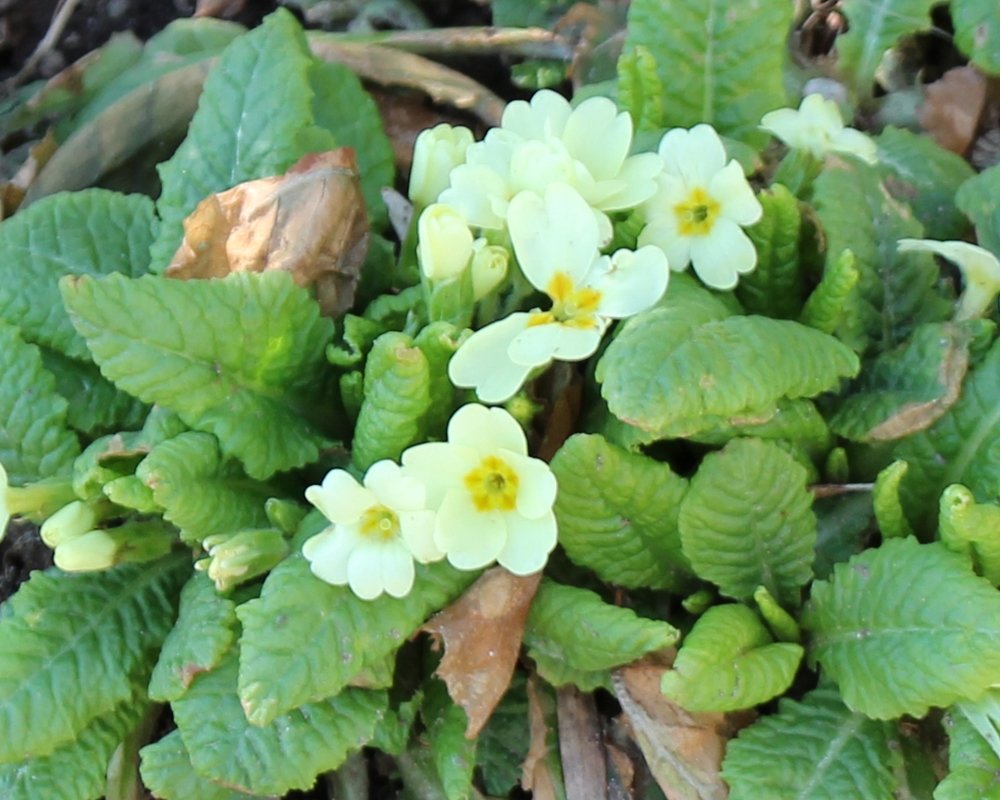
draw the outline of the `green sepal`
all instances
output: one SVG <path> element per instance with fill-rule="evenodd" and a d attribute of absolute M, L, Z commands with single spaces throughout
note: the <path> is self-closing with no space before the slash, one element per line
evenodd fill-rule
<path fill-rule="evenodd" d="M 446 280 L 431 281 L 425 277 L 422 278 L 425 293 L 427 313 L 430 322 L 447 322 L 458 328 L 465 328 L 471 326 L 475 304 L 473 286 L 472 269 L 468 267 L 457 276 Z"/>
<path fill-rule="evenodd" d="M 951 550 L 971 556 L 976 572 L 986 578 L 995 586 L 1000 586 L 1000 507 L 993 503 L 977 503 L 969 489 L 959 484 L 955 484 L 946 488 L 940 498 L 939 534 L 942 542 Z"/>
<path fill-rule="evenodd" d="M 895 461 L 879 473 L 872 489 L 873 509 L 878 526 L 883 538 L 904 538 L 914 534 L 906 518 L 900 498 L 899 490 L 900 484 L 909 468 L 908 461 Z"/>

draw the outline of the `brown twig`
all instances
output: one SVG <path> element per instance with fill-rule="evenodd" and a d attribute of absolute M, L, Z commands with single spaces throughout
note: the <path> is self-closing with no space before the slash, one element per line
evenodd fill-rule
<path fill-rule="evenodd" d="M 3 84 L 2 91 L 6 94 L 23 83 L 34 71 L 41 59 L 54 48 L 62 34 L 80 0 L 60 0 L 54 13 L 48 29 L 34 51 L 20 70 Z"/>

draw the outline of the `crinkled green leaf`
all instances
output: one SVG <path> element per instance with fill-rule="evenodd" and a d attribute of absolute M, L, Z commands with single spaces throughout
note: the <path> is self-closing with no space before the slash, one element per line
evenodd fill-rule
<path fill-rule="evenodd" d="M 970 556 L 977 573 L 983 576 L 995 586 L 1000 586 L 1000 507 L 995 502 L 978 504 L 966 487 L 957 484 L 948 487 L 941 495 L 939 529 L 940 540 L 950 549 Z"/>
<path fill-rule="evenodd" d="M 991 0 L 953 0 L 950 7 L 951 16 L 955 29 L 955 43 L 962 52 L 968 55 L 973 64 L 987 74 L 1000 75 L 1000 15 Z"/>
<path fill-rule="evenodd" d="M 460 329 L 447 322 L 434 322 L 424 328 L 414 339 L 414 345 L 422 351 L 427 359 L 429 378 L 429 394 L 430 402 L 424 422 L 427 437 L 442 439 L 446 437 L 447 424 L 456 407 L 456 391 L 447 374 L 447 366 L 451 357 L 470 334 L 466 330 Z"/>
<path fill-rule="evenodd" d="M 816 554 L 813 569 L 816 577 L 823 579 L 830 577 L 834 564 L 846 561 L 855 554 L 861 551 L 875 531 L 875 523 L 872 498 L 867 492 L 851 492 L 824 498 L 817 498 L 813 505 L 813 510 L 817 517 L 817 533 Z"/>
<path fill-rule="evenodd" d="M 820 688 L 810 692 L 800 701 L 781 699 L 778 713 L 763 717 L 728 744 L 722 774 L 730 789 L 729 800 L 772 800 L 795 797 L 799 800 L 888 800 L 894 796 L 897 781 L 891 768 L 892 758 L 889 742 L 891 732 L 887 724 L 871 720 L 845 706 L 834 688 Z"/>
<path fill-rule="evenodd" d="M 798 606 L 800 588 L 811 579 L 816 535 L 816 520 L 811 510 L 812 498 L 806 487 L 807 471 L 775 443 L 757 439 L 734 439 L 723 450 L 706 456 L 682 499 L 678 523 L 684 552 L 698 576 L 717 584 L 724 595 L 740 599 L 749 599 L 761 584 L 783 605 Z"/>
<path fill-rule="evenodd" d="M 879 473 L 872 489 L 873 509 L 880 533 L 885 538 L 912 536 L 913 532 L 906 518 L 899 496 L 899 486 L 909 467 L 907 461 L 895 461 Z"/>
<path fill-rule="evenodd" d="M 11 600 L 8 614 L 0 620 L 0 637 L 4 652 L 0 666 L 0 763 L 49 755 L 61 744 L 74 739 L 91 721 L 132 698 L 135 684 L 143 685 L 148 678 L 158 649 L 173 623 L 179 589 L 189 572 L 189 555 L 175 554 L 151 563 L 122 565 L 106 572 L 69 574 L 36 572 Z"/>
<path fill-rule="evenodd" d="M 463 708 L 452 701 L 443 682 L 435 680 L 430 683 L 425 694 L 422 716 L 427 729 L 426 733 L 437 772 L 446 796 L 447 800 L 467 800 L 472 790 L 473 771 L 476 765 L 477 739 L 468 740 L 464 735 L 468 724 L 468 718 Z"/>
<path fill-rule="evenodd" d="M 575 435 L 566 442 L 551 463 L 560 487 L 554 509 L 558 521 L 560 542 L 573 562 L 594 570 L 602 580 L 633 588 L 679 589 L 690 580 L 690 566 L 682 553 L 677 522 L 681 500 L 688 482 L 674 473 L 669 466 L 642 455 L 630 453 L 608 442 L 600 435 Z"/>
<path fill-rule="evenodd" d="M 902 37 L 931 27 L 930 10 L 936 0 L 846 0 L 842 5 L 849 24 L 848 32 L 837 37 L 838 66 L 860 95 L 867 97 L 873 93 L 875 74 L 882 60 L 884 52 L 895 45 Z"/>
<path fill-rule="evenodd" d="M 782 184 L 773 184 L 770 189 L 760 193 L 758 198 L 763 208 L 763 218 L 745 231 L 757 250 L 758 260 L 756 268 L 748 274 L 741 277 L 736 294 L 748 312 L 788 319 L 797 318 L 802 308 L 805 290 L 800 258 L 802 227 L 802 217 L 797 198 Z"/>
<path fill-rule="evenodd" d="M 398 649 L 428 616 L 458 596 L 475 579 L 475 573 L 459 572 L 445 563 L 418 567 L 414 588 L 406 598 L 398 599 L 384 595 L 373 601 L 360 600 L 348 587 L 331 586 L 312 575 L 305 559 L 296 556 L 286 559 L 268 575 L 259 599 L 249 601 L 236 609 L 244 630 L 241 640 L 240 695 L 248 717 L 254 724 L 265 725 L 293 708 L 335 695 L 368 666 Z"/>
<path fill-rule="evenodd" d="M 63 299 L 105 376 L 123 390 L 146 402 L 157 403 L 178 413 L 188 426 L 216 435 L 224 454 L 241 459 L 250 475 L 258 479 L 314 461 L 325 441 L 311 405 L 318 401 L 317 377 L 332 330 L 332 322 L 319 316 L 319 305 L 285 272 L 273 271 L 260 274 L 235 273 L 221 280 L 178 281 L 151 275 L 134 281 L 115 274 L 101 280 L 87 278 L 62 282 Z"/>
<path fill-rule="evenodd" d="M 136 476 L 152 490 L 155 501 L 164 508 L 164 517 L 181 529 L 182 538 L 189 542 L 200 542 L 214 534 L 232 532 L 244 528 L 267 527 L 268 521 L 264 508 L 265 501 L 276 493 L 269 485 L 249 480 L 238 463 L 226 460 L 220 451 L 218 440 L 210 434 L 190 431 L 156 445 L 136 470 Z"/>
<path fill-rule="evenodd" d="M 667 127 L 689 127 L 701 122 L 710 123 L 722 134 L 759 146 L 766 142 L 766 136 L 757 127 L 764 113 L 785 105 L 786 97 L 782 76 L 786 60 L 786 41 L 792 21 L 792 8 L 782 0 L 764 0 L 751 4 L 736 0 L 633 0 L 628 15 L 628 34 L 624 49 L 626 53 L 638 45 L 646 46 L 655 59 L 664 92 L 664 120 Z"/>
<path fill-rule="evenodd" d="M 357 420 L 352 447 L 352 458 L 355 466 L 363 471 L 380 459 L 398 459 L 404 449 L 420 440 L 424 429 L 423 421 L 431 406 L 431 385 L 428 358 L 406 333 L 387 332 L 376 340 L 368 357 L 364 375 L 364 398 Z"/>
<path fill-rule="evenodd" d="M 907 205 L 892 196 L 882 181 L 877 167 L 854 160 L 830 158 L 814 186 L 814 205 L 826 238 L 827 258 L 826 270 L 830 270 L 843 251 L 849 249 L 854 253 L 860 278 L 848 301 L 844 318 L 836 330 L 838 337 L 859 352 L 878 344 L 881 349 L 891 349 L 905 340 L 916 324 L 944 320 L 952 314 L 952 303 L 937 286 L 940 271 L 929 253 L 897 253 L 897 243 L 900 238 L 924 238 L 924 229 Z"/>
<path fill-rule="evenodd" d="M 150 680 L 149 693 L 151 699 L 161 702 L 174 701 L 183 696 L 197 675 L 215 669 L 227 653 L 236 635 L 235 602 L 218 594 L 212 580 L 203 572 L 195 572 L 181 591 L 178 620 L 166 638 Z"/>
<path fill-rule="evenodd" d="M 172 704 L 173 715 L 196 772 L 203 777 L 244 792 L 280 796 L 292 789 L 311 789 L 319 773 L 338 768 L 349 753 L 360 748 L 370 739 L 387 706 L 386 692 L 347 688 L 336 696 L 292 710 L 259 727 L 248 722 L 236 691 L 238 668 L 237 654 L 233 652 L 216 669 L 198 676 L 183 697 Z"/>
<path fill-rule="evenodd" d="M 596 593 L 587 590 L 558 584 L 546 579 L 542 583 L 534 600 L 525 626 L 524 639 L 528 654 L 535 662 L 539 674 L 555 687 L 575 683 L 583 692 L 609 685 L 608 669 L 631 662 L 650 652 L 671 646 L 679 637 L 680 633 L 666 622 L 640 618 L 632 610 L 604 603 Z"/>
<path fill-rule="evenodd" d="M 115 504 L 147 514 L 162 514 L 164 510 L 156 501 L 152 491 L 147 485 L 134 475 L 124 475 L 104 483 L 102 490 L 105 496 Z"/>
<path fill-rule="evenodd" d="M 952 240 L 961 239 L 970 223 L 955 204 L 955 194 L 961 184 L 976 173 L 964 158 L 937 145 L 932 138 L 888 125 L 877 138 L 879 167 L 885 186 L 894 197 L 909 204 L 914 214 L 924 226 L 926 238 Z"/>
<path fill-rule="evenodd" d="M 57 392 L 54 377 L 44 368 L 40 349 L 23 341 L 16 327 L 0 322 L 0 372 L 3 378 L 0 384 L 0 461 L 6 470 L 11 485 L 18 485 L 68 471 L 80 450 L 78 438 L 66 427 L 68 403 Z"/>
<path fill-rule="evenodd" d="M 978 243 L 1000 257 L 1000 163 L 966 180 L 958 189 L 955 199 L 958 208 L 970 218 L 975 225 Z"/>
<path fill-rule="evenodd" d="M 635 130 L 639 131 L 659 129 L 663 127 L 663 86 L 656 69 L 656 60 L 648 48 L 640 44 L 620 56 L 616 64 L 617 78 L 617 99 L 620 108 L 628 111 L 632 119 Z"/>
<path fill-rule="evenodd" d="M 73 741 L 64 742 L 48 755 L 0 765 L 0 795 L 6 800 L 95 800 L 105 795 L 109 761 L 117 747 L 139 722 L 149 705 L 139 699 L 122 704 L 88 722 Z"/>
<path fill-rule="evenodd" d="M 966 327 L 950 323 L 931 323 L 919 326 L 909 340 L 895 349 L 884 352 L 865 365 L 851 394 L 846 397 L 830 420 L 830 428 L 840 436 L 857 441 L 871 442 L 896 440 L 930 427 L 937 420 L 959 399 L 962 382 L 968 368 L 971 333 Z"/>
<path fill-rule="evenodd" d="M 748 411 L 755 414 L 770 411 L 782 396 L 793 399 L 813 396 L 835 387 L 842 377 L 853 376 L 859 367 L 855 354 L 834 338 L 795 322 L 756 316 L 731 316 L 725 304 L 706 291 L 677 282 L 659 305 L 626 321 L 599 361 L 596 376 L 611 412 L 621 420 L 657 435 L 673 425 L 709 415 L 730 418 Z"/>
<path fill-rule="evenodd" d="M 1000 756 L 992 749 L 987 741 L 963 714 L 954 710 L 945 717 L 944 724 L 949 740 L 948 752 L 950 772 L 934 790 L 934 800 L 1000 800 Z"/>
<path fill-rule="evenodd" d="M 141 774 L 144 783 L 155 796 L 164 800 L 246 800 L 264 799 L 225 787 L 201 777 L 194 769 L 188 752 L 178 730 L 174 730 L 165 737 L 141 750 Z"/>
<path fill-rule="evenodd" d="M 128 276 L 139 276 L 147 270 L 149 246 L 156 232 L 153 202 L 143 195 L 124 195 L 99 188 L 45 198 L 0 224 L 0 319 L 18 327 L 28 341 L 50 347 L 75 358 L 89 360 L 90 356 L 84 341 L 76 332 L 60 301 L 58 282 L 65 275 L 102 275 L 118 272 Z"/>
<path fill-rule="evenodd" d="M 528 753 L 529 743 L 524 734 L 529 725 L 528 697 L 526 691 L 526 682 L 522 674 L 516 672 L 513 681 L 480 734 L 477 755 L 485 787 L 489 795 L 497 797 L 506 796 L 510 789 L 520 782 L 521 767 Z"/>
<path fill-rule="evenodd" d="M 825 333 L 832 334 L 842 327 L 852 328 L 850 301 L 860 280 L 860 273 L 856 267 L 856 259 L 852 251 L 848 249 L 842 252 L 839 257 L 828 262 L 821 280 L 807 300 L 799 319 L 804 324 Z"/>
<path fill-rule="evenodd" d="M 761 616 L 775 638 L 779 641 L 797 643 L 801 642 L 801 630 L 793 616 L 783 609 L 764 586 L 760 586 L 754 591 L 753 599 Z"/>
<path fill-rule="evenodd" d="M 975 700 L 965 700 L 955 704 L 950 711 L 955 715 L 964 716 L 985 740 L 996 755 L 1000 758 L 1000 688 L 991 688 Z"/>
<path fill-rule="evenodd" d="M 661 687 L 664 694 L 689 711 L 731 711 L 749 708 L 783 693 L 791 684 L 804 651 L 800 645 L 786 642 L 774 643 L 770 634 L 755 613 L 745 606 L 730 604 L 712 607 L 698 619 L 679 650 L 672 669 L 663 675 Z"/>
<path fill-rule="evenodd" d="M 958 700 L 978 697 L 989 686 L 1000 682 L 1000 594 L 984 579 L 974 575 L 967 557 L 947 550 L 941 543 L 923 544 L 908 538 L 885 540 L 882 545 L 835 566 L 832 580 L 815 582 L 802 622 L 811 634 L 811 654 L 838 684 L 847 706 L 875 719 L 888 719 L 907 714 L 921 718 L 930 706 L 945 707 Z"/>

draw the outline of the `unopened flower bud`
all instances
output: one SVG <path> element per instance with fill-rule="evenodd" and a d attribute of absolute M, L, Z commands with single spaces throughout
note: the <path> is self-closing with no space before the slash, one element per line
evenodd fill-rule
<path fill-rule="evenodd" d="M 477 302 L 495 289 L 506 277 L 510 255 L 509 251 L 505 247 L 494 245 L 488 245 L 486 239 L 480 238 L 473 243 L 473 255 L 471 265 L 474 298 Z"/>
<path fill-rule="evenodd" d="M 176 538 L 164 523 L 157 521 L 127 523 L 119 527 L 105 530 L 93 530 L 57 545 L 54 554 L 54 560 L 57 567 L 68 572 L 99 571 L 127 562 L 143 562 L 155 559 L 169 552 Z"/>
<path fill-rule="evenodd" d="M 7 473 L 2 463 L 0 463 L 0 542 L 4 537 L 11 517 L 22 516 L 38 521 L 52 515 L 64 506 L 76 499 L 71 480 L 63 477 L 44 479 L 35 483 L 22 486 L 10 486 Z"/>
<path fill-rule="evenodd" d="M 40 534 L 45 544 L 51 548 L 55 548 L 94 529 L 98 521 L 98 516 L 94 507 L 82 501 L 74 501 L 65 506 L 50 517 L 41 525 Z"/>
<path fill-rule="evenodd" d="M 455 278 L 465 270 L 472 256 L 473 248 L 473 237 L 463 215 L 453 207 L 443 204 L 432 204 L 425 209 L 418 220 L 418 257 L 423 273 L 431 281 L 441 281 Z"/>
<path fill-rule="evenodd" d="M 422 131 L 416 139 L 409 184 L 409 197 L 417 206 L 427 206 L 436 202 L 441 192 L 448 188 L 451 169 L 464 162 L 467 149 L 473 141 L 473 135 L 470 129 L 461 126 L 455 127 L 443 123 L 432 128 Z"/>
<path fill-rule="evenodd" d="M 210 537 L 202 543 L 208 552 L 209 560 L 207 571 L 208 577 L 214 581 L 219 592 L 224 592 L 241 583 L 268 572 L 285 558 L 289 552 L 288 542 L 279 530 L 275 529 L 245 530 L 234 535 L 222 534 Z"/>

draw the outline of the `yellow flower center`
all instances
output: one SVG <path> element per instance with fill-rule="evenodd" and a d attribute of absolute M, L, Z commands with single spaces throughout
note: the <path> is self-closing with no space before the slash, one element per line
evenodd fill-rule
<path fill-rule="evenodd" d="M 361 534 L 366 537 L 376 539 L 388 540 L 400 535 L 399 519 L 393 511 L 384 505 L 375 505 L 363 512 L 360 519 Z"/>
<path fill-rule="evenodd" d="M 692 190 L 687 199 L 675 205 L 674 211 L 678 219 L 678 231 L 683 236 L 703 236 L 710 232 L 720 211 L 720 204 L 716 201 L 701 187 L 697 187 Z"/>
<path fill-rule="evenodd" d="M 503 460 L 495 456 L 487 456 L 479 465 L 464 476 L 464 483 L 471 496 L 473 503 L 478 512 L 499 511 L 512 512 L 516 507 L 519 479 L 515 471 Z"/>
<path fill-rule="evenodd" d="M 600 292 L 590 287 L 577 288 L 570 277 L 562 272 L 556 272 L 545 291 L 553 301 L 553 307 L 547 312 L 535 312 L 529 316 L 528 327 L 545 324 L 556 323 L 577 328 L 591 329 L 599 326 L 596 314 L 602 296 Z"/>

